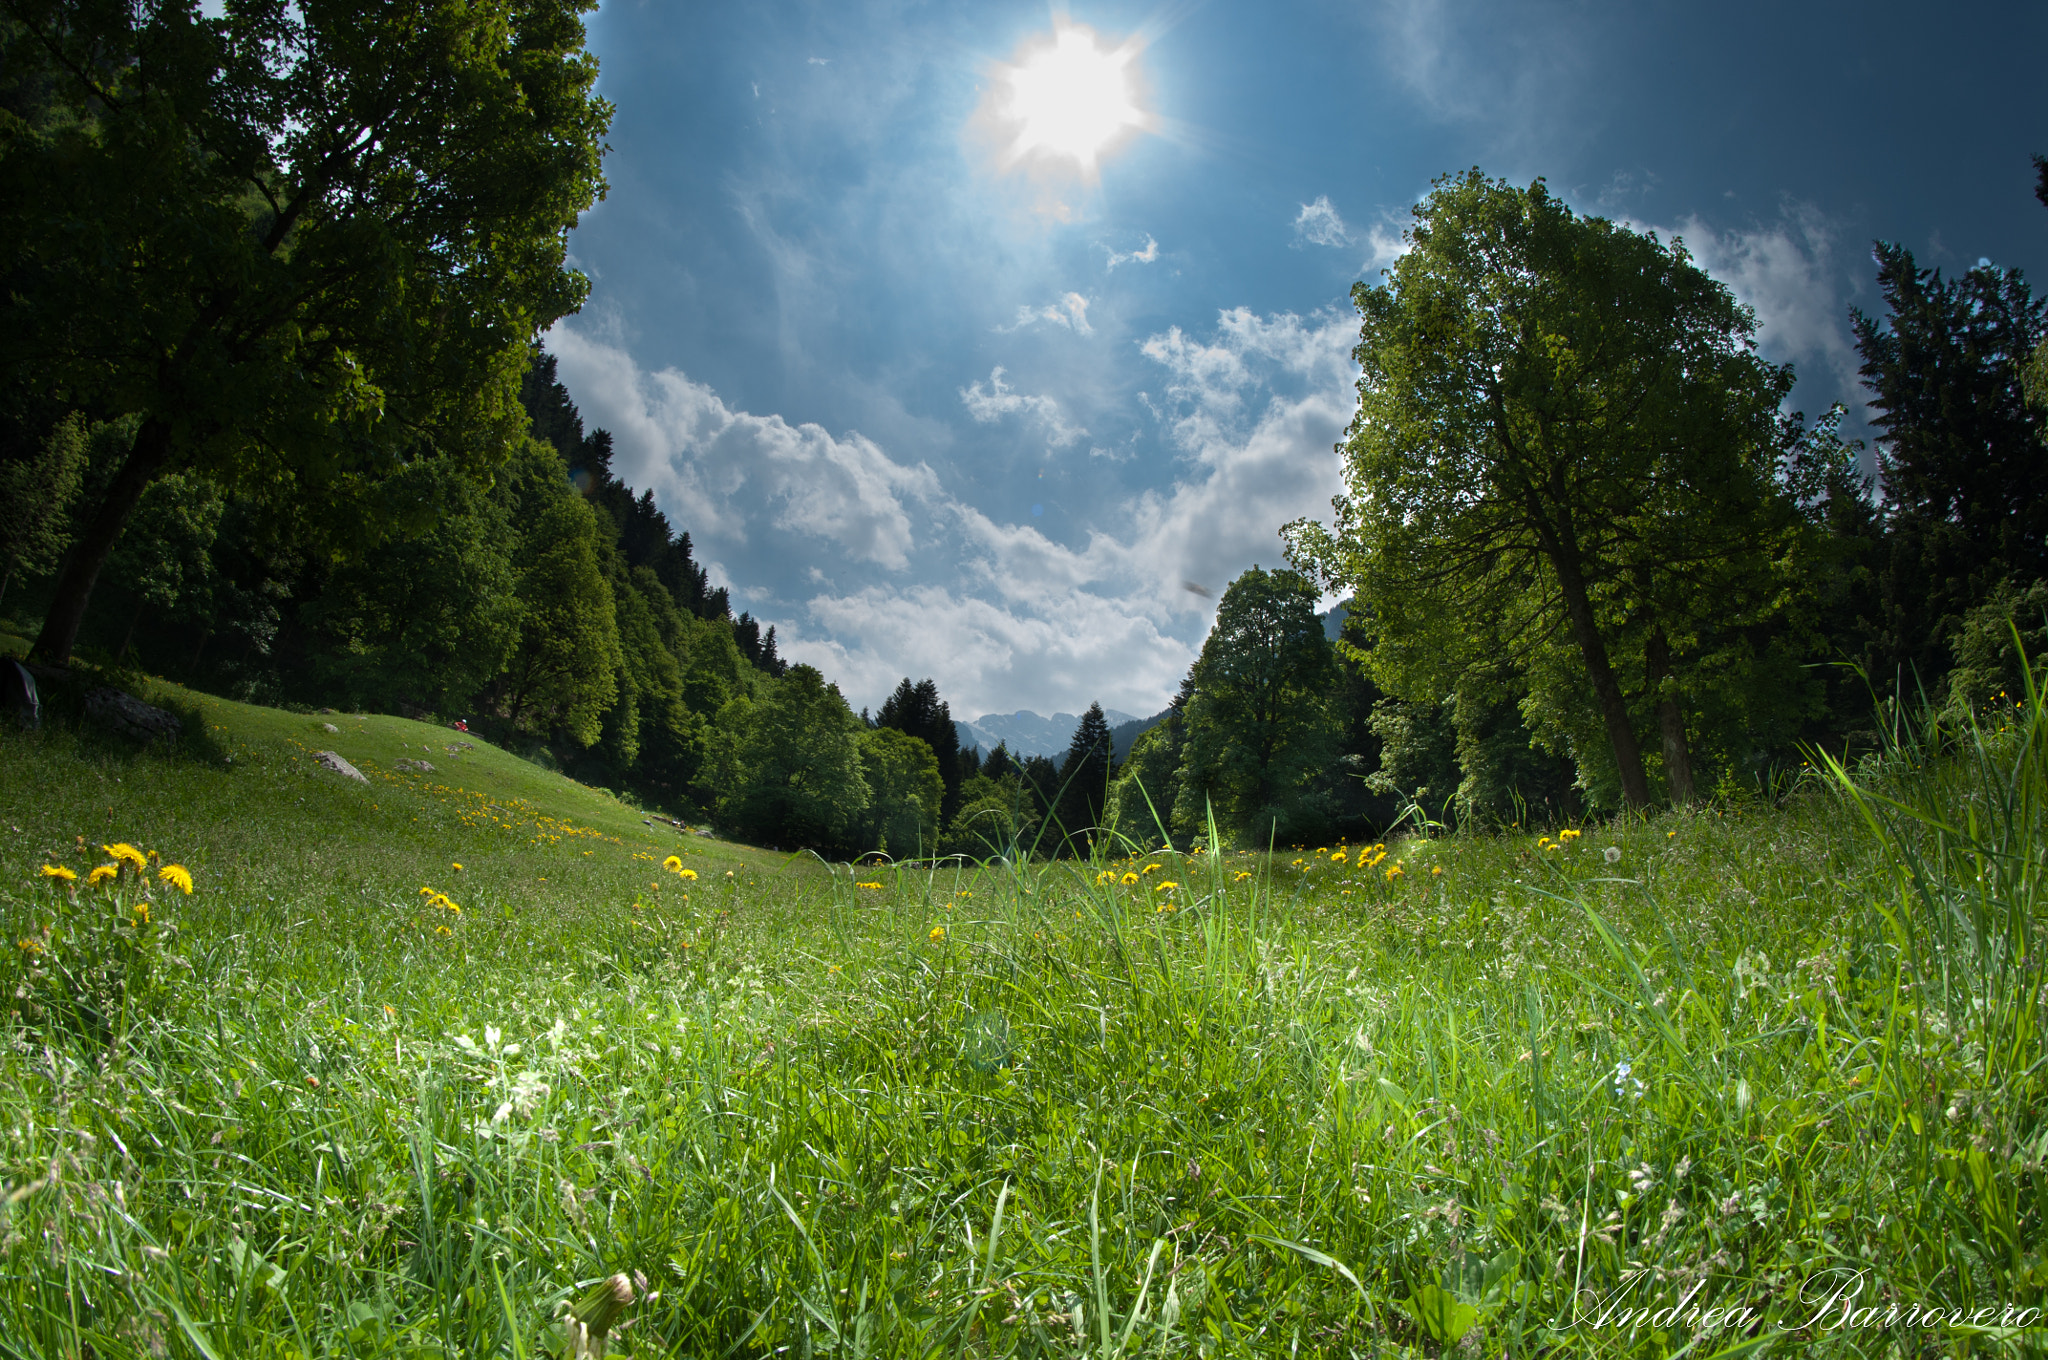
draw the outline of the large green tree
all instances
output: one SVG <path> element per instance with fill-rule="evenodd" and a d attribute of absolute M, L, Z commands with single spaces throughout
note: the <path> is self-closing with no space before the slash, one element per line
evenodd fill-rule
<path fill-rule="evenodd" d="M 1534 697 L 1555 711 L 1589 692 L 1625 805 L 1651 801 L 1636 711 L 1656 722 L 1672 796 L 1691 797 L 1687 672 L 1694 660 L 1767 617 L 1782 598 L 1800 520 L 1773 478 L 1785 438 L 1776 416 L 1792 375 L 1754 354 L 1754 316 L 1674 243 L 1569 210 L 1538 181 L 1524 190 L 1473 172 L 1443 180 L 1417 209 L 1406 252 L 1382 286 L 1357 285 L 1352 297 L 1361 315 L 1359 409 L 1343 445 L 1348 490 L 1337 499 L 1334 531 L 1303 522 L 1289 527 L 1294 557 L 1355 588 L 1371 616 L 1373 677 L 1399 698 L 1436 700 L 1469 668 L 1511 658 L 1550 686 Z"/>
<path fill-rule="evenodd" d="M 1219 604 L 1217 619 L 1192 671 L 1193 691 L 1184 711 L 1185 737 L 1173 814 L 1177 831 L 1199 836 L 1209 811 L 1235 840 L 1262 845 L 1274 834 L 1287 837 L 1318 819 L 1308 800 L 1309 788 L 1330 759 L 1335 728 L 1324 699 L 1335 677 L 1333 652 L 1317 610 L 1317 586 L 1300 572 L 1252 567 L 1229 585 Z"/>
<path fill-rule="evenodd" d="M 313 655 L 313 671 L 345 694 L 352 706 L 383 712 L 423 709 L 458 712 L 502 671 L 520 635 L 521 607 L 511 555 L 516 540 L 503 509 L 446 460 L 423 458 L 374 487 L 375 506 L 367 517 L 385 529 L 381 541 L 345 558 L 332 570 L 319 597 L 308 603 L 303 616 L 322 646 Z"/>
<path fill-rule="evenodd" d="M 925 742 L 932 749 L 944 786 L 943 821 L 950 822 L 958 808 L 961 770 L 958 730 L 951 716 L 949 705 L 940 697 L 934 680 L 927 678 L 914 684 L 905 676 L 876 713 L 875 721 L 879 727 L 895 729 Z"/>
<path fill-rule="evenodd" d="M 870 800 L 861 822 L 862 829 L 856 850 L 881 850 L 900 859 L 935 852 L 939 845 L 940 809 L 946 794 L 938 762 L 927 742 L 892 727 L 883 726 L 858 732 L 862 776 L 870 791 Z"/>
<path fill-rule="evenodd" d="M 147 487 L 165 474 L 196 468 L 223 482 L 317 498 L 334 475 L 387 465 L 425 444 L 474 465 L 490 465 L 525 425 L 516 397 L 536 333 L 581 303 L 587 283 L 564 265 L 566 231 L 601 191 L 600 159 L 610 108 L 591 93 L 597 66 L 584 48 L 583 0 L 434 0 L 368 5 L 352 0 L 227 0 L 222 17 L 204 18 L 198 0 L 0 0 L 0 233 L 9 322 L 0 332 L 0 390 L 53 392 L 96 417 L 137 416 L 133 441 L 76 533 L 35 650 L 49 662 L 67 658 L 104 562 Z"/>
<path fill-rule="evenodd" d="M 717 797 L 720 819 L 737 833 L 752 839 L 828 848 L 840 847 L 855 831 L 871 796 L 862 772 L 859 722 L 838 690 L 813 667 L 796 664 L 780 678 L 764 679 L 761 699 L 736 698 L 720 709 L 716 722 L 718 745 L 706 772 Z"/>

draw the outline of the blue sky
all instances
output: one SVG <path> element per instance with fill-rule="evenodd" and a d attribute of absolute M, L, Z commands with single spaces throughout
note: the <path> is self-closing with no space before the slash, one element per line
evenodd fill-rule
<path fill-rule="evenodd" d="M 1764 352 L 1799 368 L 1798 407 L 1860 400 L 1846 310 L 1876 305 L 1869 241 L 1893 238 L 1948 271 L 1988 258 L 2038 274 L 2048 263 L 2048 212 L 2033 200 L 2030 152 L 2048 150 L 2038 54 L 2048 49 L 2048 5 L 1514 3 L 1019 4 L 779 3 L 684 5 L 607 2 L 589 23 L 603 94 L 616 105 L 607 197 L 573 233 L 572 259 L 594 282 L 589 304 L 547 338 L 587 422 L 614 431 L 621 476 L 654 494 L 743 608 L 776 625 L 785 655 L 819 665 L 856 706 L 877 704 L 901 676 L 934 677 L 957 715 L 1106 706 L 1142 714 L 1161 708 L 1198 652 L 1223 585 L 1251 564 L 1280 565 L 1279 525 L 1327 510 L 1353 393 L 1351 285 L 1393 259 L 1407 211 L 1437 176 L 1474 165 L 1522 184 L 1540 175 L 1575 207 L 1674 234 L 1760 314 Z M 1013 129 L 989 112 L 1017 67 L 1059 24 L 1085 27 L 1104 51 L 1124 52 L 1144 117 L 1086 175 L 1072 159 L 1005 157 Z"/>

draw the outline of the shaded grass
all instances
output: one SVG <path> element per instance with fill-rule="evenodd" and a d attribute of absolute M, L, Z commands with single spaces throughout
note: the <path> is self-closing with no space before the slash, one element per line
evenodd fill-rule
<path fill-rule="evenodd" d="M 1997 1335 L 1998 1311 L 2042 1302 L 2039 862 L 2042 731 L 1949 733 L 1942 752 L 1906 747 L 1856 773 L 1863 799 L 1816 778 L 1781 809 L 1714 807 L 1550 838 L 1461 838 L 1328 853 L 1154 855 L 1133 863 L 836 867 L 695 841 L 690 883 L 639 857 L 671 852 L 627 807 L 480 746 L 456 778 L 384 778 L 420 725 L 374 717 L 312 743 L 299 716 L 215 707 L 230 766 L 83 751 L 62 734 L 0 738 L 0 877 L 10 937 L 107 906 L 36 879 L 43 857 L 117 835 L 192 866 L 199 891 L 155 906 L 181 928 L 163 947 L 151 1004 L 108 1043 L 81 1034 L 58 1007 L 13 1021 L 5 1054 L 0 1346 L 20 1355 L 538 1355 L 561 1303 L 600 1276 L 638 1272 L 622 1346 L 634 1354 L 987 1355 L 1505 1353 L 1710 1354 L 1747 1344 L 1859 1354 L 2021 1349 L 2040 1332 Z M 1847 1317 L 1842 1301 L 1992 1310 L 1991 1332 Z M 379 780 L 367 790 L 305 767 L 306 747 L 331 744 Z"/>

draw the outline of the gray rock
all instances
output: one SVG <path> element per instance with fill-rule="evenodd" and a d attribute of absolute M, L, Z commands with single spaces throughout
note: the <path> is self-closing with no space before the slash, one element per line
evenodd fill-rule
<path fill-rule="evenodd" d="M 312 758 L 324 768 L 360 782 L 368 783 L 366 777 L 355 767 L 338 753 L 331 751 L 315 751 Z"/>
<path fill-rule="evenodd" d="M 336 725 L 329 722 L 324 722 L 320 724 L 323 729 L 330 733 L 338 733 L 340 729 Z"/>
<path fill-rule="evenodd" d="M 182 724 L 174 715 L 115 689 L 100 687 L 87 691 L 84 709 L 91 720 L 126 736 L 145 742 L 161 738 L 174 739 L 182 733 Z"/>
<path fill-rule="evenodd" d="M 0 665 L 0 689 L 4 689 L 4 704 L 17 718 L 22 728 L 39 728 L 41 716 L 41 703 L 35 679 L 27 667 L 18 662 L 10 660 Z"/>
<path fill-rule="evenodd" d="M 395 762 L 395 768 L 406 771 L 413 771 L 421 773 L 435 773 L 435 767 L 429 762 L 423 759 L 411 759 L 401 758 Z"/>

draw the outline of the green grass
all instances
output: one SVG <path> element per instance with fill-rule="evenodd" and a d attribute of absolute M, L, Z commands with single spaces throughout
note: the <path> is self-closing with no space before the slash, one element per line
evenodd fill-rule
<path fill-rule="evenodd" d="M 390 718 L 311 718 L 184 696 L 203 707 L 220 757 L 141 755 L 61 732 L 0 735 L 0 905 L 15 997 L 0 1061 L 0 1353 L 24 1356 L 532 1356 L 558 1349 L 563 1304 L 614 1271 L 638 1281 L 612 1350 L 640 1356 L 1640 1354 L 2021 1352 L 2044 1333 L 2000 1328 L 2001 1311 L 2045 1302 L 2040 825 L 2048 799 L 2048 727 L 1924 734 L 1856 773 L 1867 799 L 1816 775 L 1779 808 L 1726 806 L 1589 828 L 1559 849 L 1522 833 L 1359 848 L 1153 856 L 1137 863 L 847 869 L 681 836 L 616 801 L 486 747 L 450 757 L 448 732 Z M 192 896 L 156 884 L 140 930 L 134 877 L 70 894 L 38 872 L 46 861 L 86 871 L 116 837 L 192 869 Z M 1826 1311 L 1822 1301 L 1849 1288 L 1856 1307 L 1942 1308 L 1940 1322 Z M 322 747 L 364 768 L 367 788 L 310 767 Z M 422 756 L 433 775 L 394 774 L 398 758 Z M 687 850 L 688 883 L 654 861 Z M 1988 1330 L 1948 1324 L 1989 1306 Z M 1754 1309 L 1716 1330 L 1708 1309 Z"/>

